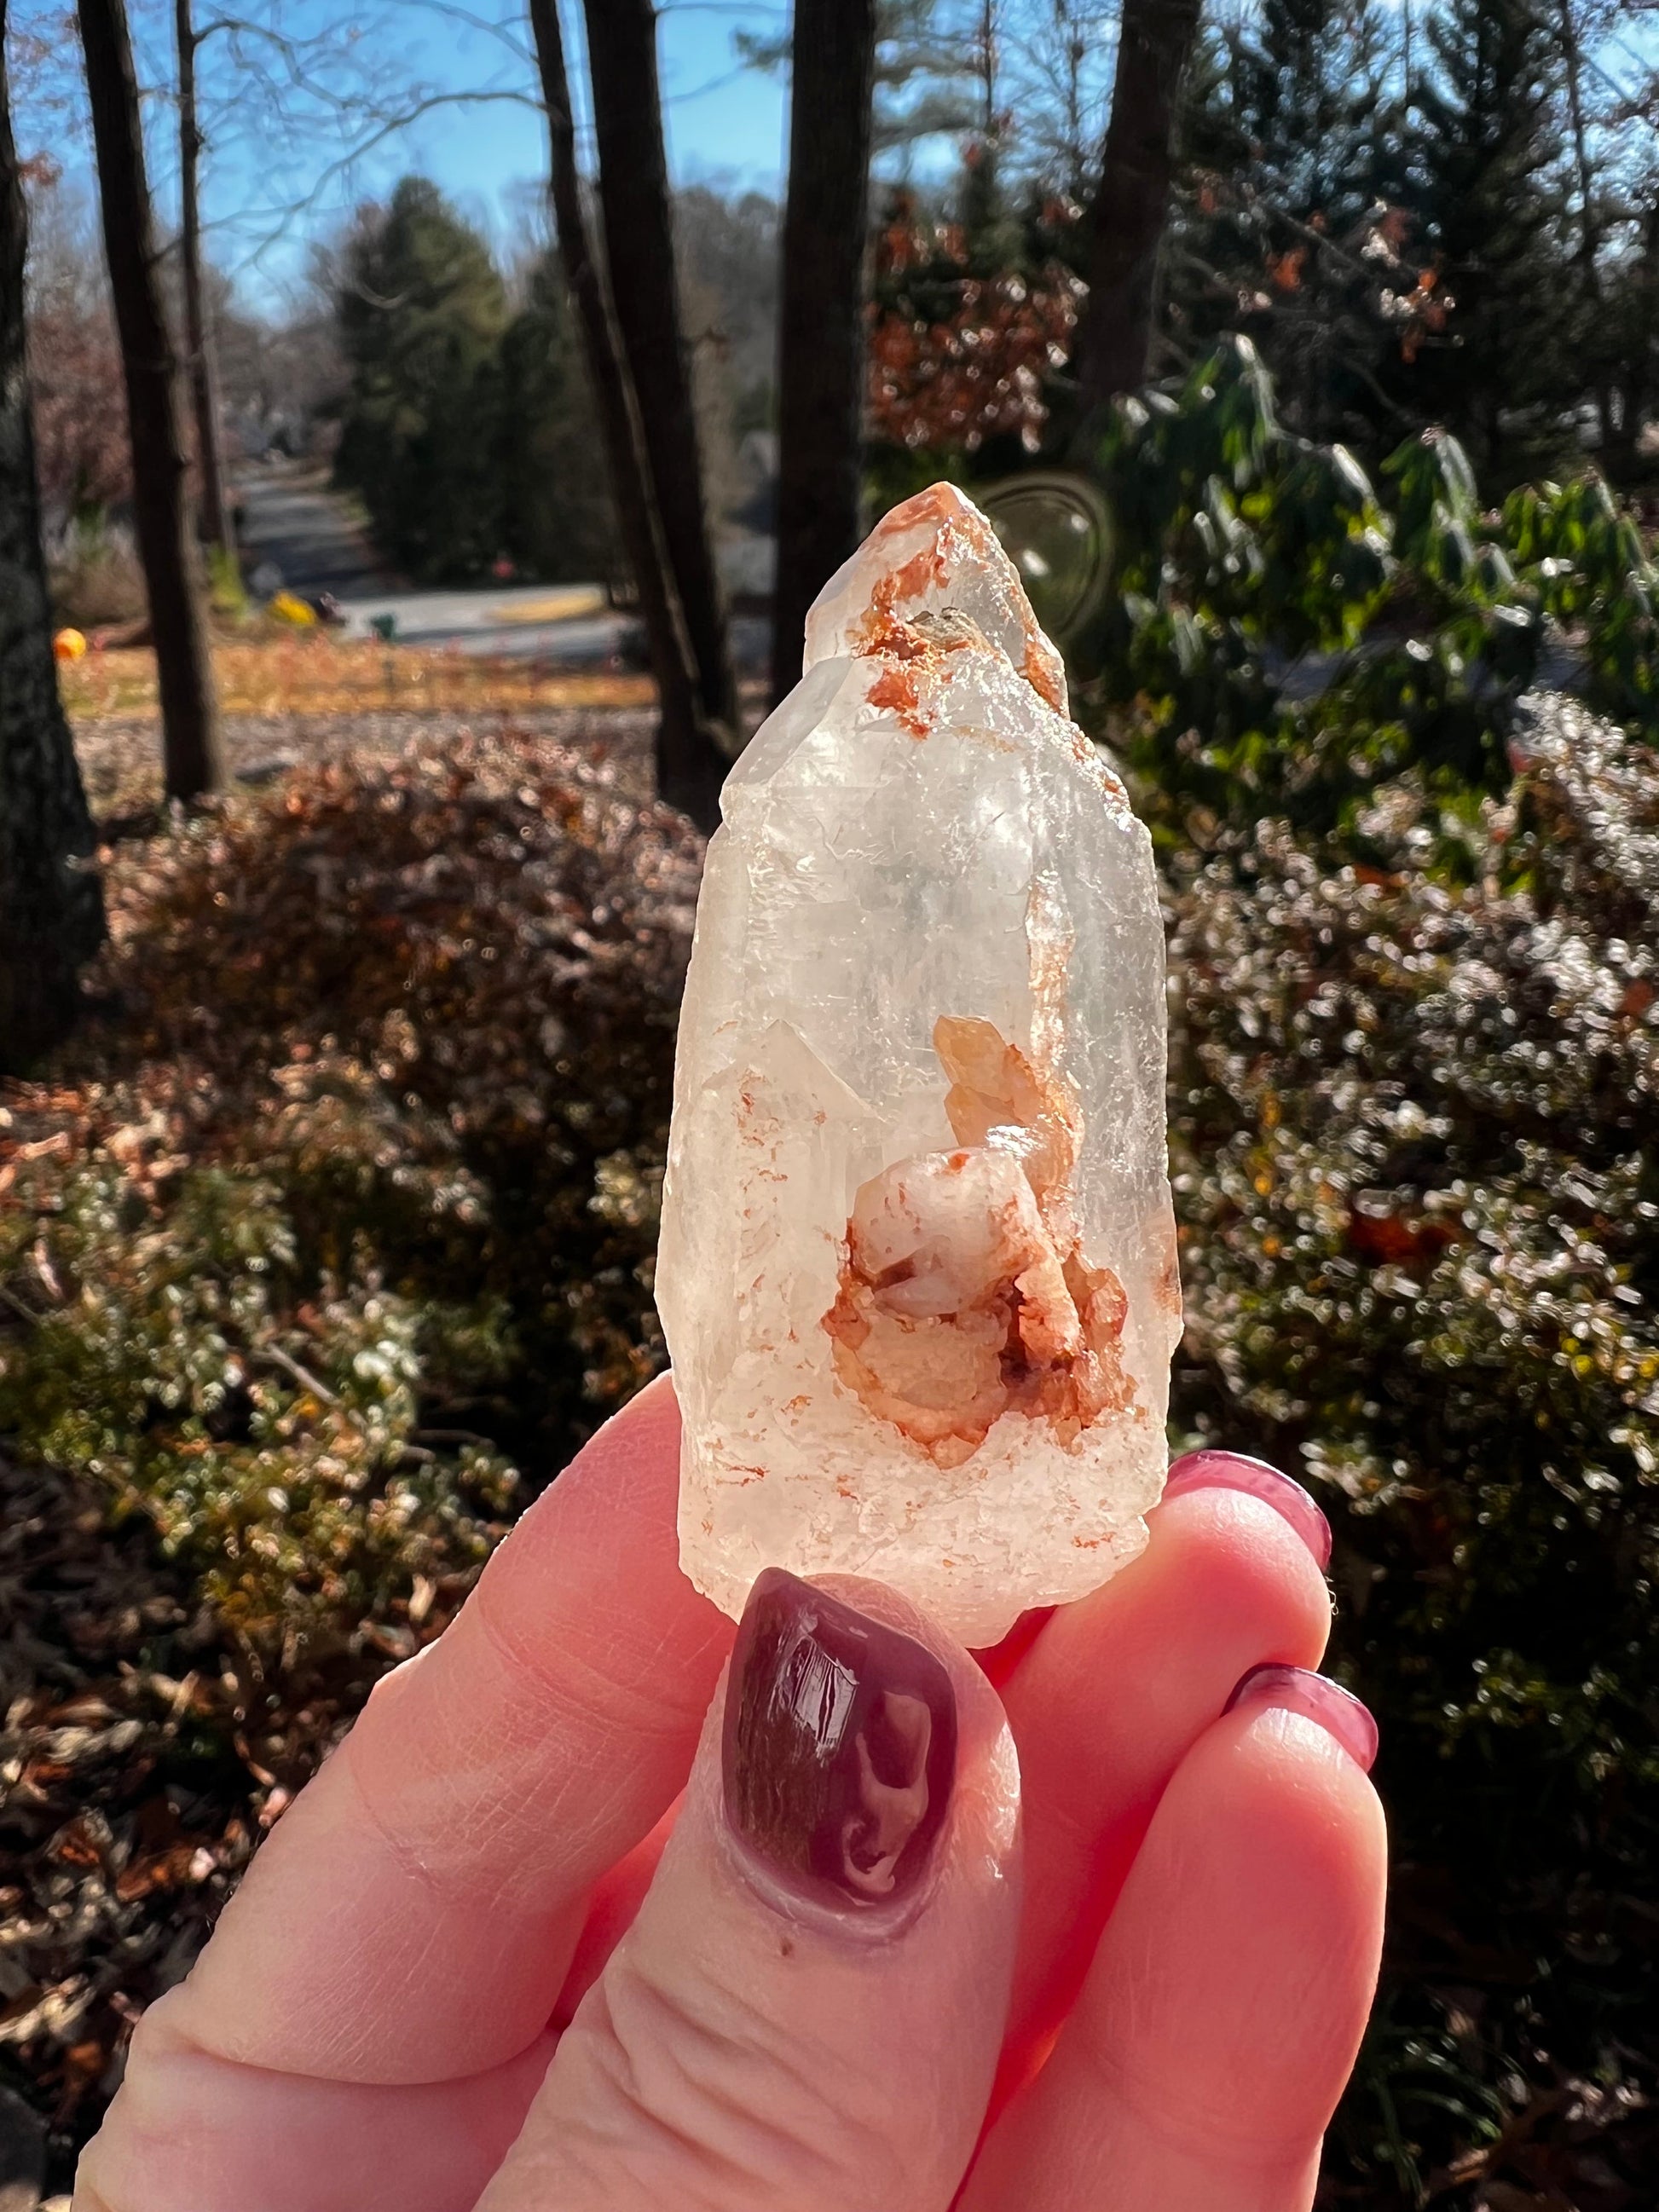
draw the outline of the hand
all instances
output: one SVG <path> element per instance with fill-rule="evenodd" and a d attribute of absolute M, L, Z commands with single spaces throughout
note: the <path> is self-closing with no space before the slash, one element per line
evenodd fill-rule
<path fill-rule="evenodd" d="M 1205 1453 L 1177 1468 L 1140 1560 L 980 1665 L 880 1585 L 762 1577 L 725 1682 L 735 1630 L 680 1577 L 674 1529 L 678 1416 L 665 1381 L 615 1419 L 519 1524 L 451 1630 L 378 1686 L 356 1727 L 273 1832 L 189 1979 L 151 2008 L 136 2032 L 125 2085 L 80 2169 L 76 2212 L 1280 2212 L 1311 2203 L 1322 2132 L 1352 2063 L 1375 1981 L 1385 1866 L 1382 1815 L 1365 1775 L 1376 1735 L 1362 1707 L 1315 1675 L 1328 1625 L 1323 1521 L 1304 1492 L 1254 1463 Z"/>

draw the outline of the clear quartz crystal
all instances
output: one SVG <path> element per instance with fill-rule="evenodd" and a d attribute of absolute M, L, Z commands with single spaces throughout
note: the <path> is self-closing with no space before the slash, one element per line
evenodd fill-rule
<path fill-rule="evenodd" d="M 896 507 L 823 590 L 808 620 L 804 679 L 758 732 L 729 777 L 708 860 L 680 1030 L 657 1292 L 684 1418 L 679 1526 L 682 1562 L 695 1584 L 734 1616 L 763 1568 L 873 1575 L 903 1590 L 971 1646 L 995 1642 L 1024 1608 L 1079 1597 L 1138 1553 L 1164 1478 L 1168 1364 L 1180 1330 L 1180 1297 L 1166 1162 L 1164 952 L 1149 839 L 1106 764 L 1066 718 L 1064 673 L 986 519 L 953 488 L 940 484 Z"/>

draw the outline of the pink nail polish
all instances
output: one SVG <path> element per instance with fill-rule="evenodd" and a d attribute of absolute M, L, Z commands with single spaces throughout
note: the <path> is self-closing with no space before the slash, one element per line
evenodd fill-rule
<path fill-rule="evenodd" d="M 1378 1751 L 1379 1734 L 1376 1719 L 1362 1702 L 1335 1681 L 1309 1670 L 1272 1662 L 1255 1666 L 1239 1680 L 1223 1710 L 1227 1713 L 1247 1705 L 1270 1705 L 1302 1714 L 1331 1734 L 1365 1772 L 1370 1771 Z"/>
<path fill-rule="evenodd" d="M 1327 1518 L 1309 1492 L 1296 1480 L 1264 1462 L 1232 1452 L 1206 1449 L 1186 1454 L 1171 1466 L 1164 1493 L 1165 1498 L 1206 1488 L 1228 1489 L 1255 1496 L 1274 1509 L 1303 1539 L 1322 1571 L 1329 1565 L 1333 1536 Z"/>

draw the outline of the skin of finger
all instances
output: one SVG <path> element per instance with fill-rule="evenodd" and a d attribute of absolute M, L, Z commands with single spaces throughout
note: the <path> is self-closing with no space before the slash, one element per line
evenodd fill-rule
<path fill-rule="evenodd" d="M 1320 2142 L 1355 2058 L 1376 1979 L 1387 1878 L 1382 1811 L 1367 1777 L 1322 1729 L 1300 1714 L 1261 1706 L 1219 1720 L 1188 1756 L 1164 1795 L 1051 2060 L 995 2127 L 963 2200 L 963 2212 L 1306 2212 L 1316 2184 Z"/>
<path fill-rule="evenodd" d="M 514 2141 L 553 2055 L 555 2039 L 546 2035 L 489 2074 L 422 2087 L 329 2081 L 236 2065 L 172 2034 L 175 1990 L 150 2008 L 138 2027 L 135 2051 L 106 2125 L 82 2156 L 73 2200 L 74 2212 L 448 2212 L 474 2203 Z"/>
<path fill-rule="evenodd" d="M 1151 1516 L 1152 1540 L 1141 1556 L 1089 1598 L 1056 1611 L 1001 1691 L 1019 1753 L 1026 1832 L 1026 1905 L 1000 2095 L 1018 2086 L 1067 2011 L 1165 1786 L 1249 1668 L 1269 1660 L 1316 1668 L 1328 1639 L 1331 1606 L 1325 1579 L 1295 1530 L 1267 1504 L 1243 1492 L 1216 1489 L 1176 1497 Z"/>
<path fill-rule="evenodd" d="M 1164 1786 L 1246 1671 L 1268 1660 L 1314 1668 L 1324 1651 L 1331 1617 L 1328 1589 L 1306 1547 L 1283 1517 L 1256 1498 L 1218 1487 L 1173 1499 L 1152 1513 L 1148 1550 L 1088 1599 L 1026 1620 L 996 1652 L 976 1656 L 1002 1692 L 1021 1754 L 1028 1874 L 1024 1919 L 1008 2037 L 994 2106 L 999 2110 L 1039 2062 L 1072 2001 Z M 567 2021 L 622 1933 L 646 1884 L 623 1881 L 586 1929 L 556 2017 Z"/>
<path fill-rule="evenodd" d="M 676 1801 L 643 1841 L 609 1870 L 592 1892 L 585 1922 L 550 2023 L 561 2033 L 571 2021 L 582 1998 L 599 1978 L 607 1960 L 635 1917 L 652 1882 L 684 1800 Z"/>
<path fill-rule="evenodd" d="M 927 1893 L 898 1923 L 791 1902 L 732 1841 L 720 1807 L 720 1752 L 724 1692 L 715 1699 L 685 1804 L 641 1911 L 576 2014 L 520 2139 L 478 2212 L 655 2212 L 668 2203 L 684 2212 L 945 2212 L 970 2157 L 994 2067 L 1017 1936 L 1019 1896 L 1018 1782 L 1012 1745 L 997 1696 L 966 1655 L 879 1587 L 837 1578 L 823 1586 L 924 1642 L 950 1668 L 958 1698 L 958 1775 Z"/>
<path fill-rule="evenodd" d="M 268 2069 L 369 2082 L 428 2081 L 483 2072 L 525 2048 L 546 2024 L 579 1936 L 593 1882 L 649 1832 L 684 1784 L 734 1625 L 694 1591 L 680 1573 L 675 1531 L 679 1426 L 671 1388 L 655 1384 L 608 1425 L 505 1540 L 455 1623 L 434 1646 L 380 1682 L 347 1740 L 290 1808 L 260 1853 L 185 1985 L 173 2030 L 205 2051 Z"/>

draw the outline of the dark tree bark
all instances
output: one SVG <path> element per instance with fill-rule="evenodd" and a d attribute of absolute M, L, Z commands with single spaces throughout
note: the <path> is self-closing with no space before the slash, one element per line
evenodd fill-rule
<path fill-rule="evenodd" d="M 1560 0 L 1559 39 L 1564 61 L 1580 218 L 1579 237 L 1575 258 L 1583 290 L 1583 307 L 1590 328 L 1600 337 L 1607 308 L 1599 256 L 1601 240 L 1595 169 L 1588 139 L 1589 126 L 1583 95 L 1583 57 L 1575 0 Z M 1603 359 L 1596 362 L 1594 387 L 1604 466 L 1615 444 L 1612 381 Z M 1626 424 L 1629 450 L 1633 453 L 1634 431 Z"/>
<path fill-rule="evenodd" d="M 7 0 L 0 0 L 0 1074 L 17 1074 L 69 1028 L 77 1006 L 76 970 L 101 942 L 104 927 L 101 888 L 90 862 L 94 835 L 57 686 L 26 372 L 25 306 L 26 207 L 10 121 L 4 51 Z"/>
<path fill-rule="evenodd" d="M 639 596 L 659 696 L 656 764 L 658 794 L 708 830 L 719 822 L 718 798 L 726 762 L 702 709 L 696 665 L 652 483 L 637 397 L 622 354 L 608 290 L 593 248 L 581 186 L 557 0 L 530 0 L 529 11 L 550 132 L 550 191 L 562 263 L 576 313 L 606 453 L 607 468 L 623 545 Z"/>
<path fill-rule="evenodd" d="M 1195 40 L 1201 0 L 1124 0 L 1109 121 L 1103 146 L 1102 175 L 1093 209 L 1089 299 L 1077 355 L 1079 408 L 1085 418 L 1103 402 L 1144 382 L 1148 372 L 1160 252 L 1170 207 L 1174 167 L 1173 137 L 1179 86 Z"/>
<path fill-rule="evenodd" d="M 77 0 L 96 157 L 105 244 L 125 384 L 133 465 L 135 525 L 146 583 L 161 699 L 166 789 L 169 796 L 186 799 L 223 787 L 225 774 L 198 563 L 186 493 L 186 462 L 181 434 L 178 365 L 162 307 L 153 216 L 143 157 L 138 100 L 124 0 Z"/>
<path fill-rule="evenodd" d="M 705 717 L 738 736 L 739 724 L 723 598 L 716 572 L 705 503 L 690 368 L 679 312 L 652 0 L 584 0 L 599 161 L 599 184 L 611 301 L 638 402 L 650 472 L 697 671 L 700 698 Z"/>
<path fill-rule="evenodd" d="M 204 143 L 198 122 L 195 86 L 195 56 L 201 40 L 192 23 L 191 0 L 175 0 L 175 35 L 178 76 L 179 138 L 180 251 L 186 358 L 200 489 L 200 520 L 204 538 L 228 562 L 234 556 L 234 535 L 226 494 L 213 349 L 204 298 L 200 237 L 199 162 Z"/>
<path fill-rule="evenodd" d="M 1632 292 L 1631 324 L 1626 325 L 1624 342 L 1625 362 L 1621 375 L 1622 436 L 1632 449 L 1641 426 L 1647 419 L 1652 400 L 1656 363 L 1659 361 L 1659 193 L 1650 199 L 1641 222 L 1641 250 L 1628 279 Z"/>
<path fill-rule="evenodd" d="M 859 543 L 863 348 L 863 268 L 866 251 L 876 22 L 876 0 L 794 0 L 788 190 L 783 241 L 780 358 L 780 468 L 772 672 L 773 699 L 781 699 L 800 676 L 805 621 L 815 594 Z"/>

